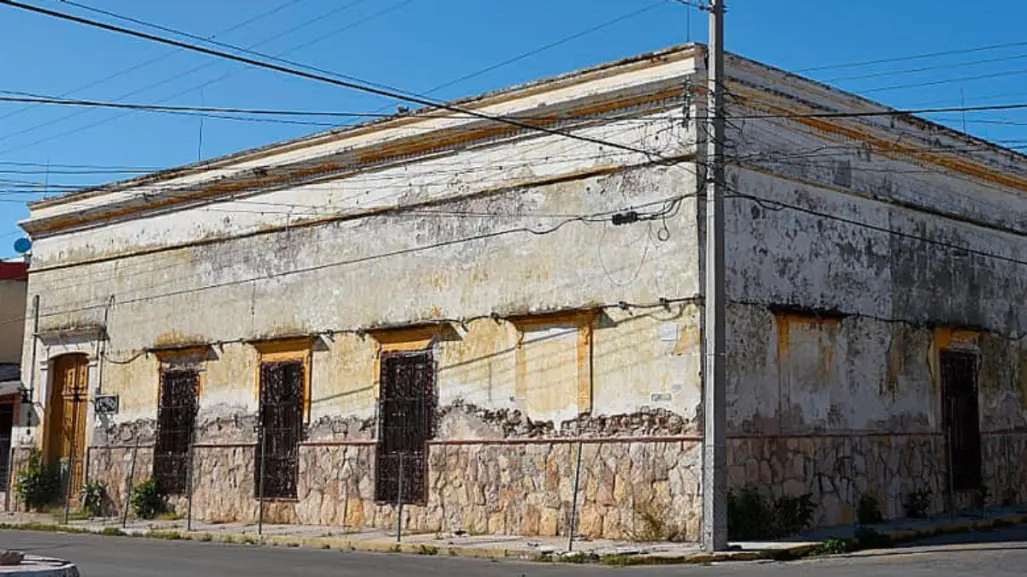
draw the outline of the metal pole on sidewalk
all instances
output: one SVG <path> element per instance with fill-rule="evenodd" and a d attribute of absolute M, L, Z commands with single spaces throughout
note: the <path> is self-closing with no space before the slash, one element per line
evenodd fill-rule
<path fill-rule="evenodd" d="M 403 480 L 404 466 L 403 453 L 399 451 L 398 458 L 398 465 L 399 469 L 398 478 L 397 503 L 396 539 L 397 543 L 401 543 L 402 531 L 403 499 Z"/>
<path fill-rule="evenodd" d="M 573 546 L 576 528 L 576 523 L 579 485 L 582 457 L 582 450 L 583 446 L 580 440 L 577 447 L 577 454 L 575 471 L 572 494 L 572 505 L 569 523 L 568 538 L 568 552 L 573 551 Z"/>
<path fill-rule="evenodd" d="M 264 509 L 265 485 L 265 464 L 266 460 L 265 456 L 266 450 L 266 429 L 261 423 L 260 430 L 260 451 L 259 474 L 259 496 L 258 535 L 262 536 Z"/>
<path fill-rule="evenodd" d="M 954 417 L 955 399 L 951 397 L 948 401 L 948 417 L 945 428 L 947 468 L 948 496 L 950 520 L 954 520 L 955 514 L 954 475 L 953 466 L 952 443 L 952 422 Z"/>
<path fill-rule="evenodd" d="M 80 398 L 80 388 L 75 386 L 72 398 L 73 416 L 72 420 L 70 452 L 68 462 L 68 469 L 66 477 L 65 488 L 64 525 L 68 524 L 70 516 L 70 508 L 72 488 L 72 484 L 74 481 L 74 472 L 76 460 L 77 445 L 78 415 L 79 417 L 78 404 L 85 401 Z"/>
<path fill-rule="evenodd" d="M 127 525 L 127 520 L 130 505 L 134 479 L 139 441 L 137 436 L 134 444 L 129 472 L 126 487 L 127 488 L 124 502 L 123 511 L 122 526 L 124 529 Z"/>
<path fill-rule="evenodd" d="M 194 491 L 194 451 L 195 439 L 192 439 L 189 446 L 187 468 L 187 531 L 192 531 L 192 526 L 193 493 Z"/>
<path fill-rule="evenodd" d="M 702 520 L 702 545 L 705 552 L 724 551 L 727 547 L 726 419 L 725 290 L 725 269 L 724 240 L 725 226 L 724 203 L 725 172 L 724 163 L 725 117 L 723 106 L 724 82 L 724 0 L 708 0 L 709 20 L 708 87 L 709 97 L 707 111 L 709 129 L 707 134 L 708 164 L 705 182 L 705 237 L 706 243 L 705 262 L 704 327 L 705 366 L 703 377 L 704 433 L 703 437 Z"/>

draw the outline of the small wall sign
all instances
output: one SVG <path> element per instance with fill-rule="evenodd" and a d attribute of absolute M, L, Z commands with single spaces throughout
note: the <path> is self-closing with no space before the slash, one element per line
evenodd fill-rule
<path fill-rule="evenodd" d="M 97 395 L 95 398 L 95 413 L 104 415 L 115 414 L 118 412 L 119 404 L 119 397 L 116 395 Z"/>

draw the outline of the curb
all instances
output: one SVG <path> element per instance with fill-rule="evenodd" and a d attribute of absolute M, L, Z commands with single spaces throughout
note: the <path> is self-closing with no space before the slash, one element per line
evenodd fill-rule
<path fill-rule="evenodd" d="M 577 556 L 565 558 L 557 554 L 544 555 L 536 552 L 501 548 L 474 548 L 446 545 L 413 544 L 331 538 L 327 537 L 301 537 L 278 535 L 260 538 L 252 534 L 150 529 L 135 529 L 80 527 L 32 522 L 18 523 L 0 523 L 0 529 L 56 532 L 157 539 L 308 548 L 379 553 L 395 553 L 430 556 L 444 556 L 481 559 L 513 559 L 552 563 L 588 563 L 618 566 L 693 564 L 768 560 L 788 561 L 821 555 L 820 545 L 807 544 L 771 549 L 671 556 L 628 554 L 609 554 L 600 556 L 593 553 L 582 552 Z M 900 530 L 879 533 L 893 545 L 922 538 L 1009 526 L 1027 524 L 1027 514 L 1012 514 L 991 519 L 961 522 L 915 530 Z M 857 551 L 851 551 L 836 556 L 852 555 Z"/>

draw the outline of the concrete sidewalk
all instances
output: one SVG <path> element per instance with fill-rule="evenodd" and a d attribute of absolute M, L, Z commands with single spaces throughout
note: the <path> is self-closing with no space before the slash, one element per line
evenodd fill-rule
<path fill-rule="evenodd" d="M 593 561 L 615 564 L 661 564 L 796 558 L 817 552 L 821 543 L 829 539 L 852 539 L 857 529 L 851 526 L 818 529 L 781 541 L 732 543 L 732 550 L 723 553 L 704 554 L 696 543 L 640 543 L 623 541 L 576 539 L 569 551 L 567 537 L 480 536 L 445 534 L 404 534 L 398 542 L 394 532 L 323 526 L 266 524 L 259 535 L 256 523 L 209 523 L 194 520 L 189 531 L 185 520 L 165 521 L 130 520 L 123 528 L 120 519 L 95 519 L 87 521 L 73 521 L 66 525 L 55 524 L 52 515 L 9 513 L 0 515 L 0 527 L 79 532 L 172 539 L 377 552 L 506 559 Z M 1014 509 L 995 509 L 971 514 L 889 522 L 868 527 L 896 542 L 1013 524 L 1027 524 L 1027 511 Z"/>

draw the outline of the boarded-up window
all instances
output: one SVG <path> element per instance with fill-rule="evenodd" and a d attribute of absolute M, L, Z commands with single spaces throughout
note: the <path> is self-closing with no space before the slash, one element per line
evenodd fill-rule
<path fill-rule="evenodd" d="M 593 315 L 587 312 L 522 318 L 514 320 L 521 334 L 517 350 L 517 376 L 515 397 L 530 417 L 551 420 L 566 420 L 591 411 L 592 393 L 591 340 Z"/>
<path fill-rule="evenodd" d="M 435 395 L 434 390 L 434 362 L 430 351 L 383 353 L 381 359 L 379 406 L 379 438 L 376 449 L 375 500 L 395 503 L 401 498 L 404 503 L 422 503 L 426 500 L 427 442 L 434 434 Z"/>
<path fill-rule="evenodd" d="M 167 494 L 182 494 L 188 490 L 189 458 L 189 449 L 192 442 L 198 403 L 197 402 L 199 375 L 198 371 L 191 369 L 162 370 L 161 377 L 156 438 L 153 463 L 154 477 L 160 489 Z"/>
<path fill-rule="evenodd" d="M 298 360 L 261 363 L 259 426 L 263 440 L 259 439 L 256 450 L 256 482 L 254 488 L 258 498 L 263 485 L 263 497 L 271 499 L 297 499 L 298 463 L 298 452 L 303 430 L 305 375 L 304 363 Z M 261 468 L 264 473 L 262 480 L 260 474 Z"/>
<path fill-rule="evenodd" d="M 960 491 L 980 488 L 982 481 L 982 464 L 976 367 L 977 357 L 974 353 L 945 350 L 940 352 L 943 404 L 942 410 L 945 429 L 947 433 L 953 490 Z"/>

